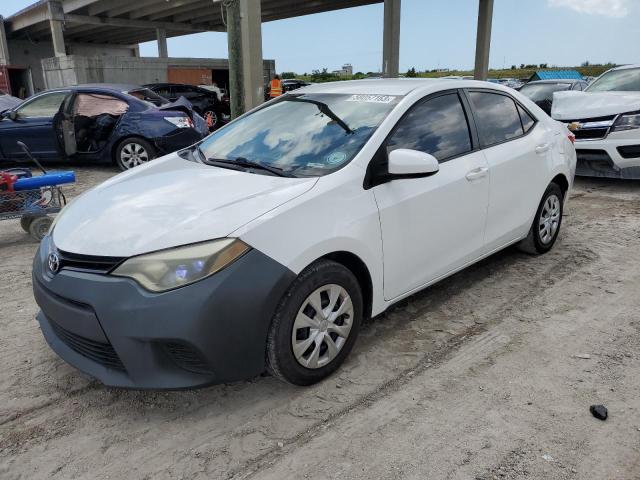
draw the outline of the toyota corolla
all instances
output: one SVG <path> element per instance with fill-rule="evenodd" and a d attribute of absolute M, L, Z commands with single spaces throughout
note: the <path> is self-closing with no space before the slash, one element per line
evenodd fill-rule
<path fill-rule="evenodd" d="M 186 388 L 253 377 L 266 370 L 291 384 L 308 385 L 327 377 L 341 365 L 354 345 L 363 319 L 383 312 L 392 304 L 513 243 L 535 255 L 551 250 L 559 234 L 565 202 L 573 181 L 576 158 L 569 132 L 524 96 L 501 85 L 462 80 L 375 80 L 313 85 L 275 99 L 232 122 L 193 147 L 119 175 L 80 196 L 60 214 L 33 261 L 33 289 L 41 311 L 37 317 L 48 344 L 69 363 L 109 385 L 139 388 Z"/>

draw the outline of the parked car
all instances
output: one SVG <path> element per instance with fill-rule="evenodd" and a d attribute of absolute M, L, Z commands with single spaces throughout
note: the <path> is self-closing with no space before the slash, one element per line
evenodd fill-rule
<path fill-rule="evenodd" d="M 192 85 L 171 83 L 158 83 L 154 84 L 143 85 L 169 101 L 174 102 L 183 97 L 187 99 L 193 106 L 195 111 L 203 117 L 207 123 L 210 131 L 213 131 L 230 121 L 230 104 L 219 98 L 217 93 L 207 89 Z"/>
<path fill-rule="evenodd" d="M 352 349 L 364 318 L 381 313 L 396 302 L 513 243 L 536 255 L 551 250 L 560 230 L 563 208 L 573 181 L 575 153 L 567 130 L 525 97 L 508 88 L 478 81 L 385 79 L 316 84 L 295 95 L 286 94 L 237 119 L 192 148 L 168 156 L 86 192 L 65 209 L 40 247 L 34 262 L 33 285 L 42 332 L 52 348 L 68 362 L 109 385 L 140 388 L 185 388 L 252 377 L 266 370 L 292 384 L 309 385 L 336 371 Z"/>
<path fill-rule="evenodd" d="M 112 162 L 123 170 L 134 167 L 157 157 L 194 144 L 209 133 L 203 119 L 193 112 L 192 107 L 185 101 L 171 104 L 148 89 L 128 85 L 96 84 L 50 90 L 31 97 L 14 108 L 3 113 L 0 119 L 0 160 L 25 160 L 25 153 L 16 143 L 23 141 L 37 158 L 45 161 L 66 160 L 78 161 L 83 163 Z"/>
<path fill-rule="evenodd" d="M 570 90 L 573 91 L 583 91 L 588 85 L 586 81 L 580 80 L 566 79 L 568 80 L 546 80 L 532 81 L 520 87 L 519 91 L 533 101 L 548 114 L 551 115 L 551 111 L 553 100 L 553 94 L 558 91 Z"/>
<path fill-rule="evenodd" d="M 0 113 L 10 109 L 16 106 L 23 101 L 18 98 L 12 96 L 1 90 L 0 91 Z"/>
<path fill-rule="evenodd" d="M 553 118 L 564 122 L 575 135 L 578 158 L 578 175 L 604 176 L 606 177 L 640 179 L 640 65 L 630 65 L 611 69 L 603 74 L 586 88 L 584 92 L 575 91 L 554 93 L 552 112 Z"/>

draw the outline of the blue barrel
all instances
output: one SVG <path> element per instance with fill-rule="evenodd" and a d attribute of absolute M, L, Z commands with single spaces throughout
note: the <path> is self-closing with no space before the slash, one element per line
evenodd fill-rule
<path fill-rule="evenodd" d="M 15 191 L 30 190 L 38 189 L 42 187 L 53 186 L 64 184 L 73 183 L 75 182 L 75 174 L 72 170 L 67 172 L 59 172 L 36 176 L 29 178 L 21 178 L 16 181 L 13 186 Z"/>

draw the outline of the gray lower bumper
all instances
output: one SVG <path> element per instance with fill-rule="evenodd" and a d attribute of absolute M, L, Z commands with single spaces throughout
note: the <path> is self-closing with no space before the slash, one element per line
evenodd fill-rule
<path fill-rule="evenodd" d="M 200 282 L 161 294 L 148 293 L 132 280 L 104 275 L 64 269 L 54 276 L 44 267 L 49 248 L 49 237 L 43 241 L 34 261 L 33 276 L 34 295 L 41 311 L 38 317 L 44 336 L 50 345 L 64 360 L 108 385 L 133 388 L 173 389 L 194 387 L 249 378 L 263 372 L 268 328 L 277 304 L 296 274 L 259 251 L 252 250 L 224 270 Z"/>

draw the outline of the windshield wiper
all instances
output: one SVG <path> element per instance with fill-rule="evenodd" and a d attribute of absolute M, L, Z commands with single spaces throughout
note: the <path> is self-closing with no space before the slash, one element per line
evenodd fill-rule
<path fill-rule="evenodd" d="M 287 173 L 283 169 L 276 167 L 266 165 L 241 157 L 237 157 L 235 160 L 211 158 L 207 159 L 207 164 L 214 166 L 225 167 L 230 167 L 237 166 L 236 170 L 247 169 L 257 169 L 266 171 L 281 177 L 294 177 L 294 175 Z"/>
<path fill-rule="evenodd" d="M 338 116 L 331 110 L 327 104 L 319 101 L 297 97 L 292 96 L 292 97 L 285 98 L 285 101 L 308 103 L 315 105 L 321 112 L 333 120 L 342 128 L 349 134 L 354 134 L 355 132 Z"/>

